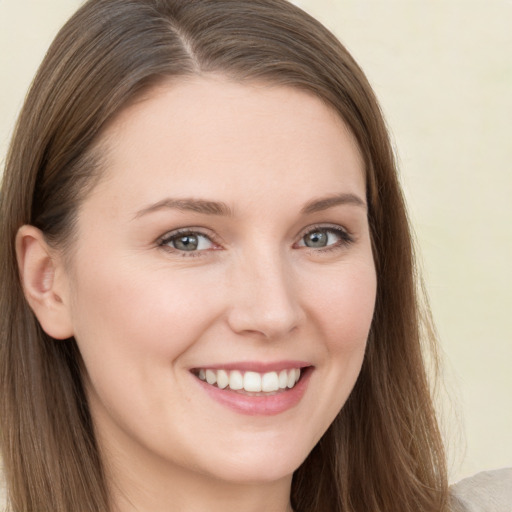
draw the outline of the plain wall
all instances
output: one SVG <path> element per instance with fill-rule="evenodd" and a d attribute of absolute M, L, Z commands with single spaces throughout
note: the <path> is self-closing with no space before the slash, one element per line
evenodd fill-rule
<path fill-rule="evenodd" d="M 445 381 L 452 401 L 443 400 L 446 437 L 450 452 L 452 481 L 484 469 L 512 465 L 512 228 L 512 0 L 305 0 L 295 2 L 331 28 L 361 64 L 381 101 L 397 150 L 403 183 L 416 233 L 426 281 L 445 357 Z M 80 3 L 76 0 L 0 0 L 0 159 L 2 168 L 12 127 L 30 82 L 48 46 L 59 28 Z"/>

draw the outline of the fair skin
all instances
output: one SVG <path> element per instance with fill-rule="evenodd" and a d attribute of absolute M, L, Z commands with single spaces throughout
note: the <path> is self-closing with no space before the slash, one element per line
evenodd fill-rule
<path fill-rule="evenodd" d="M 290 88 L 260 84 L 240 85 L 218 76 L 195 78 L 162 86 L 121 113 L 103 136 L 106 174 L 80 207 L 77 239 L 68 260 L 47 245 L 37 229 L 25 225 L 18 234 L 18 255 L 26 294 L 44 329 L 55 338 L 75 337 L 84 360 L 86 389 L 98 440 L 106 465 L 114 509 L 118 512 L 288 511 L 292 475 L 331 423 L 346 400 L 359 374 L 374 308 L 376 281 L 367 217 L 363 163 L 355 141 L 339 117 L 316 97 Z M 271 391 L 232 390 L 231 374 L 249 375 L 244 383 L 249 388 L 263 380 Z M 219 379 L 217 383 L 207 383 L 205 375 Z M 284 388 L 274 386 L 284 378 Z"/>

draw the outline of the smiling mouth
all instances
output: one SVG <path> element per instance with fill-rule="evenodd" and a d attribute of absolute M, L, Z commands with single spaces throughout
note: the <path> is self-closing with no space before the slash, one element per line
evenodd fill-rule
<path fill-rule="evenodd" d="M 279 393 L 294 388 L 299 381 L 305 368 L 293 368 L 263 373 L 251 371 L 216 369 L 201 368 L 193 371 L 193 373 L 197 378 L 214 387 L 224 390 L 255 396 L 270 395 Z"/>

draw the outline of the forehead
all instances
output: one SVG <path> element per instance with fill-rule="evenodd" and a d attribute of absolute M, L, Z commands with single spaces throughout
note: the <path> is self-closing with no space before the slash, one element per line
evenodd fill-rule
<path fill-rule="evenodd" d="M 328 192 L 331 187 L 354 188 L 360 193 L 365 188 L 363 162 L 355 139 L 337 113 L 314 95 L 295 88 L 262 84 L 241 84 L 216 76 L 192 78 L 162 85 L 150 91 L 144 97 L 121 112 L 104 134 L 102 147 L 106 148 L 106 184 L 129 199 L 145 202 L 155 201 L 164 193 L 192 196 L 214 193 L 228 196 L 237 193 L 249 193 L 251 197 L 267 196 L 270 188 L 275 200 L 295 194 L 306 196 L 314 192 L 311 187 L 320 187 L 319 194 Z"/>

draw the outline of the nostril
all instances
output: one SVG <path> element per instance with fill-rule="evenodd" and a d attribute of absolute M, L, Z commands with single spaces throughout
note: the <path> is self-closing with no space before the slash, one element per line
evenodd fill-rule
<path fill-rule="evenodd" d="M 230 311 L 229 322 L 231 328 L 235 333 L 261 336 L 267 339 L 272 339 L 290 335 L 294 331 L 299 327 L 301 315 L 297 307 L 291 303 L 277 303 L 275 297 L 263 299 L 261 304 L 253 300 L 250 304 L 239 303 Z"/>

